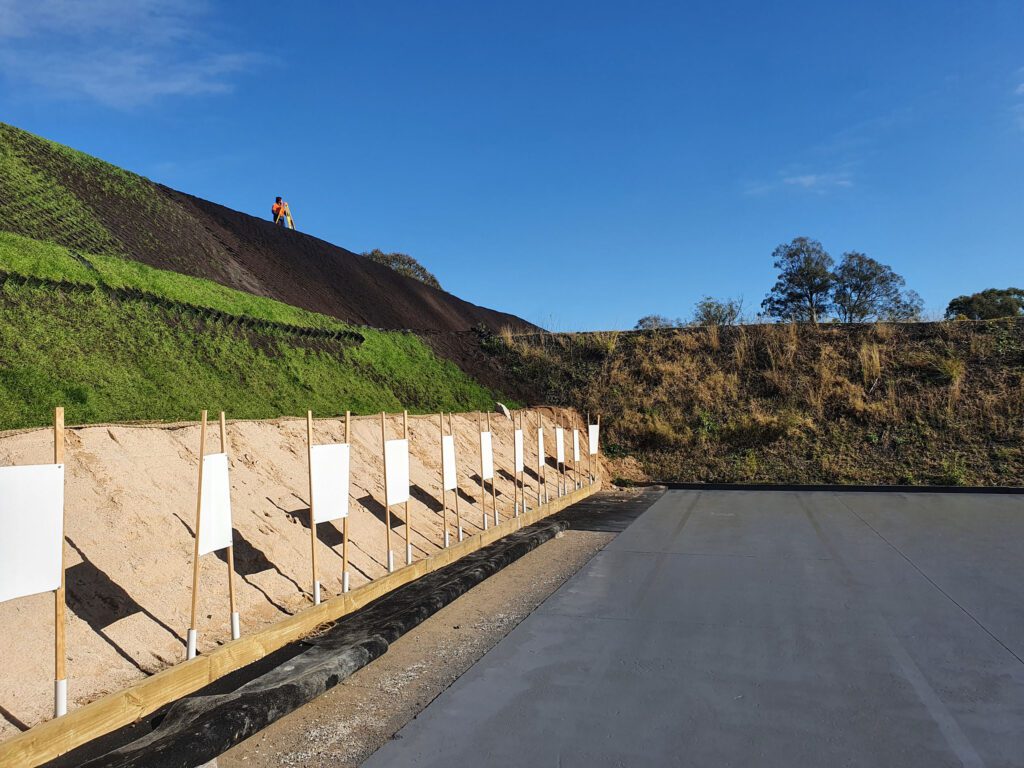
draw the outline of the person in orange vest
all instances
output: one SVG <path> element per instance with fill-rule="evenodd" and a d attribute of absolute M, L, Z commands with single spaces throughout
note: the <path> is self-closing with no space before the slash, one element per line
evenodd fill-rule
<path fill-rule="evenodd" d="M 286 220 L 284 213 L 287 208 L 287 203 L 283 202 L 281 196 L 277 196 L 275 202 L 271 207 L 273 223 L 286 226 Z"/>

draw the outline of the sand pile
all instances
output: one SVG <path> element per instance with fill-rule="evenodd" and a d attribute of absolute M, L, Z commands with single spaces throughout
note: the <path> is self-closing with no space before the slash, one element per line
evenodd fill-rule
<path fill-rule="evenodd" d="M 189 616 L 199 432 L 198 423 L 158 426 L 89 426 L 67 430 L 66 506 L 69 710 L 184 659 L 184 642 Z M 310 548 L 305 420 L 282 420 L 228 422 L 228 451 L 230 455 L 237 599 L 243 636 L 311 603 Z M 0 622 L 7 636 L 0 664 L 0 740 L 49 717 L 52 709 L 52 593 L 0 603 Z M 379 417 L 353 417 L 349 555 L 352 589 L 387 572 Z M 436 552 L 443 543 L 439 428 L 437 416 L 410 416 L 412 542 L 417 559 Z M 202 557 L 198 624 L 200 653 L 230 638 L 226 559 L 223 552 Z M 468 535 L 481 529 L 476 415 L 454 416 L 464 526 Z M 498 506 L 504 520 L 512 511 L 513 422 L 492 414 Z M 44 429 L 0 436 L 0 465 L 46 463 L 52 460 L 52 432 Z M 341 591 L 341 520 L 319 525 L 318 567 L 325 598 Z M 586 433 L 582 420 L 574 412 L 538 409 L 526 413 L 526 465 L 536 467 L 536 426 L 543 416 L 549 453 L 553 453 L 553 418 L 559 414 Z M 317 419 L 314 432 L 315 443 L 343 442 L 344 419 Z M 401 507 L 392 508 L 392 543 L 397 565 L 403 564 L 405 527 Z M 401 415 L 388 417 L 389 438 L 401 437 Z M 214 422 L 208 433 L 207 452 L 218 451 L 218 429 Z M 453 494 L 449 493 L 449 525 L 454 529 Z M 535 489 L 535 472 L 527 470 L 527 488 Z M 565 450 L 571 466 L 571 436 Z M 547 471 L 552 490 L 555 472 Z"/>

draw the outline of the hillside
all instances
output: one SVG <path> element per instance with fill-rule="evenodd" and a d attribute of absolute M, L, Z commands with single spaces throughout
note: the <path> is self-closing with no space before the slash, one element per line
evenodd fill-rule
<path fill-rule="evenodd" d="M 155 268 L 197 277 L 351 323 L 389 329 L 410 329 L 430 331 L 464 331 L 482 324 L 496 330 L 505 326 L 523 330 L 535 327 L 514 315 L 479 307 L 330 243 L 168 188 L 87 155 L 0 122 L 0 230 L 94 254 L 121 256 Z"/>
<path fill-rule="evenodd" d="M 494 336 L 482 344 L 493 365 L 503 365 L 506 379 L 531 385 L 527 399 L 570 405 L 602 415 L 607 453 L 633 457 L 619 462 L 618 472 L 628 478 L 699 482 L 838 483 L 929 485 L 1024 485 L 1024 321 L 1008 321 L 859 325 L 776 325 L 694 328 L 647 332 Z"/>
<path fill-rule="evenodd" d="M 115 256 L 74 251 L 0 231 L 0 430 L 48 424 L 54 405 L 65 405 L 69 423 L 194 419 L 200 409 L 225 410 L 234 418 L 262 418 L 303 414 L 308 407 L 325 416 L 347 410 L 360 413 L 408 408 L 413 411 L 489 409 L 498 395 L 473 381 L 452 363 L 436 356 L 416 334 L 353 327 L 340 321 L 203 280 L 153 268 Z"/>

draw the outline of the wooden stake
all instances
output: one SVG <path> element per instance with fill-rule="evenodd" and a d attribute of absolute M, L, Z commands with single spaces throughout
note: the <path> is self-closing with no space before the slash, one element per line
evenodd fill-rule
<path fill-rule="evenodd" d="M 440 454 L 441 462 L 440 466 L 441 482 L 442 504 L 443 532 L 443 541 L 446 548 L 449 544 L 449 530 L 447 526 L 447 505 L 444 470 L 444 421 L 443 411 L 439 413 L 440 441 Z"/>
<path fill-rule="evenodd" d="M 463 531 L 459 500 L 458 474 L 457 463 L 457 457 L 454 468 L 456 480 L 455 497 L 455 509 L 459 534 L 459 540 L 461 541 L 463 537 Z M 449 431 L 452 436 L 454 441 L 455 434 L 453 424 L 452 415 L 449 411 Z"/>
<path fill-rule="evenodd" d="M 491 478 L 492 490 L 492 509 L 495 525 L 498 525 L 500 521 L 496 501 L 496 484 L 497 478 L 496 474 Z M 487 426 L 487 431 L 491 434 L 492 450 L 492 473 L 494 469 L 493 451 L 494 443 L 494 436 L 491 430 L 491 415 L 488 411 L 486 420 Z"/>
<path fill-rule="evenodd" d="M 226 551 L 228 570 L 228 583 L 231 629 L 232 633 L 232 639 L 238 639 L 240 632 L 238 613 L 236 607 L 235 587 L 234 578 L 235 573 L 233 551 L 233 543 L 228 546 Z M 220 444 L 221 452 L 227 455 L 226 429 L 225 413 L 221 411 L 219 415 L 220 427 Z"/>
<path fill-rule="evenodd" d="M 312 585 L 313 604 L 320 604 L 320 587 L 317 577 L 317 534 L 313 496 L 313 479 L 312 458 L 313 436 L 313 419 L 311 410 L 307 410 L 307 455 L 309 475 L 309 512 Z"/>
<path fill-rule="evenodd" d="M 537 490 L 538 510 L 543 506 L 542 491 L 542 485 L 546 485 L 545 463 L 543 453 L 540 449 L 540 445 L 538 443 L 538 462 L 537 466 L 538 470 Z M 538 411 L 538 435 L 543 431 L 543 415 Z"/>
<path fill-rule="evenodd" d="M 392 573 L 393 569 L 393 555 L 391 545 L 391 532 L 390 509 L 387 496 L 387 465 L 385 413 L 381 411 L 381 438 L 382 452 L 384 464 L 384 483 L 385 487 L 384 498 L 384 503 L 386 510 L 385 520 L 386 532 L 387 570 Z"/>
<path fill-rule="evenodd" d="M 55 640 L 54 644 L 55 694 L 54 708 L 55 718 L 66 713 L 66 597 L 65 574 L 65 516 L 62 522 L 60 584 L 55 591 L 54 618 Z M 56 407 L 54 413 L 54 464 L 63 464 L 65 449 L 64 418 L 64 407 Z M 65 493 L 62 487 L 61 494 Z"/>
<path fill-rule="evenodd" d="M 406 532 L 406 565 L 412 564 L 413 560 L 411 537 L 413 531 L 410 513 L 410 501 L 408 495 L 404 505 Z M 406 409 L 403 412 L 403 438 L 408 441 L 409 437 L 408 424 L 408 413 Z"/>
<path fill-rule="evenodd" d="M 347 514 L 342 523 L 343 531 L 343 545 L 342 549 L 343 567 L 343 592 L 347 592 L 349 587 L 348 559 L 349 545 L 349 537 L 348 516 Z M 350 429 L 350 411 L 347 410 L 345 414 L 345 442 L 349 447 L 351 457 Z"/>
<path fill-rule="evenodd" d="M 201 424 L 197 500 L 195 523 L 195 533 L 193 567 L 192 596 L 188 643 L 187 658 L 193 658 L 196 652 L 197 636 L 196 620 L 197 612 L 199 568 L 199 535 L 201 520 L 201 512 L 206 433 L 208 412 L 204 409 L 201 413 Z"/>
<path fill-rule="evenodd" d="M 478 443 L 480 455 L 480 495 L 482 511 L 482 517 L 483 529 L 487 531 L 488 525 L 486 506 L 486 496 L 484 479 L 483 474 L 484 469 L 483 462 L 482 435 L 483 430 L 482 423 L 482 415 L 477 411 L 478 431 Z"/>

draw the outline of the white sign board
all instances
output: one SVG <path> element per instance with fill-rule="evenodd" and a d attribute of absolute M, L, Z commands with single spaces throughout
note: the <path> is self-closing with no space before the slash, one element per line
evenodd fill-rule
<path fill-rule="evenodd" d="M 588 447 L 590 455 L 596 455 L 598 452 L 599 424 L 591 424 L 588 428 Z"/>
<path fill-rule="evenodd" d="M 204 457 L 199 530 L 199 555 L 224 549 L 232 544 L 232 530 L 228 457 L 225 453 L 209 454 Z"/>
<path fill-rule="evenodd" d="M 349 513 L 350 446 L 346 444 L 327 444 L 311 446 L 312 499 L 314 523 L 320 523 L 347 517 Z"/>
<path fill-rule="evenodd" d="M 524 444 L 523 431 L 517 428 L 514 432 L 514 454 L 515 472 L 518 474 L 524 472 Z"/>
<path fill-rule="evenodd" d="M 492 433 L 488 431 L 480 433 L 482 477 L 485 480 L 493 479 L 494 475 L 492 438 Z"/>
<path fill-rule="evenodd" d="M 393 505 L 409 501 L 410 495 L 408 439 L 394 439 L 385 442 L 386 469 L 385 485 L 386 489 L 386 503 L 389 507 Z"/>
<path fill-rule="evenodd" d="M 545 464 L 545 459 L 544 432 L 543 428 L 538 428 L 538 464 Z"/>
<path fill-rule="evenodd" d="M 573 457 L 574 463 L 580 463 L 580 452 L 579 431 L 575 429 L 573 431 Z"/>
<path fill-rule="evenodd" d="M 55 590 L 60 586 L 62 561 L 64 490 L 64 465 L 51 464 L 7 467 L 0 468 L 0 602 L 19 597 Z"/>
<path fill-rule="evenodd" d="M 556 435 L 556 460 L 558 464 L 565 464 L 564 435 L 564 431 L 562 427 L 556 427 L 555 433 Z"/>
<path fill-rule="evenodd" d="M 456 490 L 457 485 L 456 461 L 454 435 L 442 435 L 443 485 L 443 491 Z"/>

